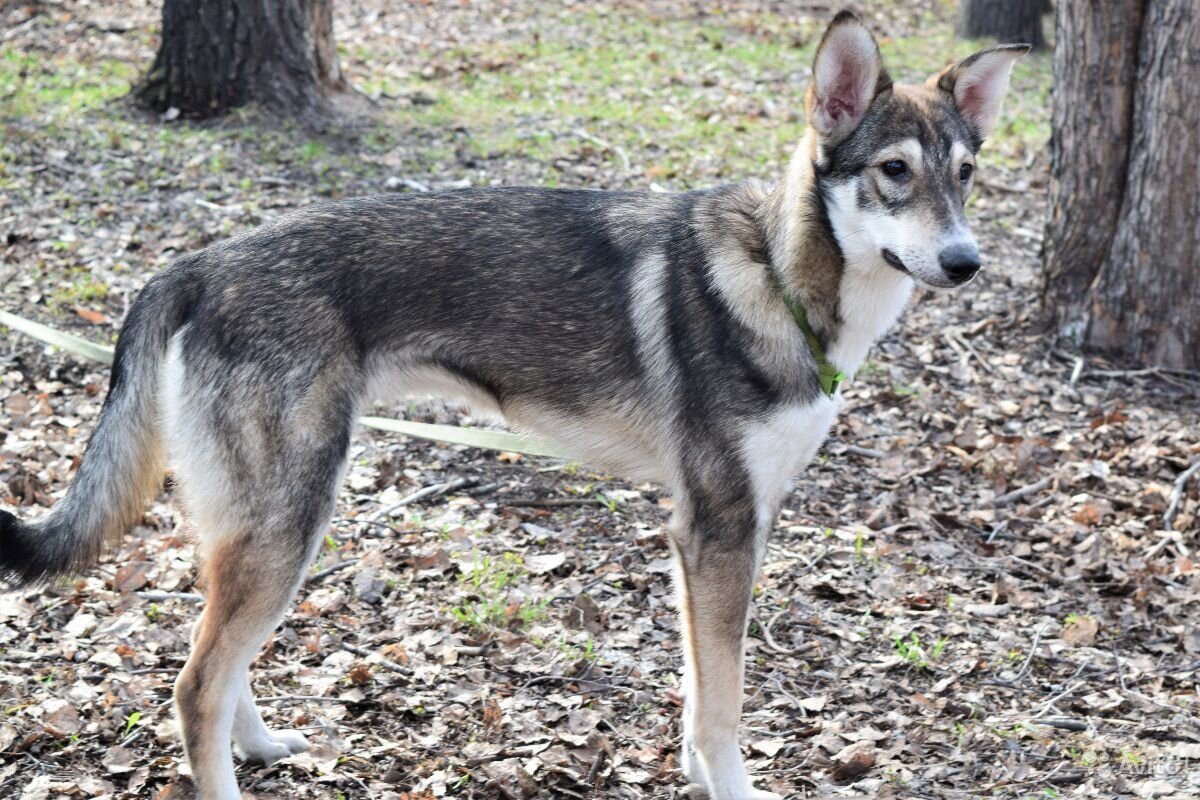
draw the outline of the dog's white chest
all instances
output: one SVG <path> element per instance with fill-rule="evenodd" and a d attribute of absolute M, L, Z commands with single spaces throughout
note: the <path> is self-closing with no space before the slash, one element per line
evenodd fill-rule
<path fill-rule="evenodd" d="M 772 517 L 795 473 L 812 459 L 827 436 L 842 402 L 840 396 L 833 398 L 821 396 L 811 403 L 783 406 L 764 419 L 746 425 L 743 429 L 742 456 L 751 477 L 761 516 Z M 759 519 L 760 524 L 766 524 L 769 519 Z"/>

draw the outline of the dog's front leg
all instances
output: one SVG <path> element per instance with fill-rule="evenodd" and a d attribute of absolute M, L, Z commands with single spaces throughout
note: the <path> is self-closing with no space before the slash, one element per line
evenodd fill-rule
<path fill-rule="evenodd" d="M 678 566 L 678 588 L 685 662 L 683 768 L 689 780 L 706 786 L 711 800 L 781 800 L 778 794 L 754 789 L 747 773 L 738 742 L 738 728 L 743 702 L 744 662 L 744 639 L 752 587 L 758 569 L 764 537 L 749 518 L 735 530 L 714 527 L 727 515 L 697 513 L 691 523 L 672 525 L 672 538 Z"/>

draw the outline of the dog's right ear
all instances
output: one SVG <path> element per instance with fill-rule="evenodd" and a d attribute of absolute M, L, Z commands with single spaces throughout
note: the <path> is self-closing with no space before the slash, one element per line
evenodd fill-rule
<path fill-rule="evenodd" d="M 837 14 L 825 32 L 817 49 L 813 70 L 813 80 L 807 99 L 808 121 L 824 145 L 835 145 L 851 134 L 862 120 L 872 100 L 880 93 L 890 88 L 893 82 L 884 67 L 878 47 L 872 35 L 855 14 L 844 10 Z"/>

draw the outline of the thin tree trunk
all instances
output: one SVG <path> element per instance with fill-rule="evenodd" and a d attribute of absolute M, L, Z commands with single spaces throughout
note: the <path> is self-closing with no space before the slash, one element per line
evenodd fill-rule
<path fill-rule="evenodd" d="M 284 114 L 302 116 L 319 115 L 327 111 L 330 94 L 346 87 L 338 66 L 332 31 L 332 0 L 164 0 L 162 19 L 162 41 L 155 62 L 135 92 L 139 103 L 160 113 L 174 107 L 184 116 L 209 117 L 252 102 Z"/>
<path fill-rule="evenodd" d="M 1018 42 L 1031 44 L 1035 50 L 1044 48 L 1045 41 L 1042 29 L 1042 17 L 1046 9 L 1046 0 L 961 0 L 959 8 L 958 31 L 959 36 L 970 38 L 992 37 L 1001 42 Z"/>
<path fill-rule="evenodd" d="M 1055 61 L 1054 134 L 1052 148 L 1051 214 L 1045 239 L 1043 304 L 1055 332 L 1095 350 L 1171 367 L 1200 369 L 1200 207 L 1200 83 L 1195 78 L 1200 50 L 1200 13 L 1190 0 L 1106 0 L 1059 3 Z"/>
<path fill-rule="evenodd" d="M 1093 3 L 1069 2 L 1060 2 L 1056 18 L 1049 227 L 1044 243 L 1046 309 L 1055 330 L 1076 342 L 1081 342 L 1086 324 L 1087 292 L 1109 251 L 1125 187 L 1130 142 L 1133 136 L 1133 115 L 1136 59 L 1144 0 L 1109 0 Z"/>
<path fill-rule="evenodd" d="M 1087 343 L 1097 349 L 1119 352 L 1160 365 L 1200 369 L 1200 71 L 1200 16 L 1193 0 L 1150 2 L 1142 29 L 1134 113 L 1135 126 L 1125 192 L 1113 242 L 1093 290 Z"/>

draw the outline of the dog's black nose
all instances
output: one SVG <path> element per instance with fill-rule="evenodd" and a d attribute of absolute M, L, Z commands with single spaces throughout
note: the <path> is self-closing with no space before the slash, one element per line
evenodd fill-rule
<path fill-rule="evenodd" d="M 939 255 L 939 264 L 948 277 L 956 283 L 963 283 L 970 279 L 981 267 L 979 254 L 976 245 L 969 243 L 961 243 L 952 245 L 942 250 Z"/>

